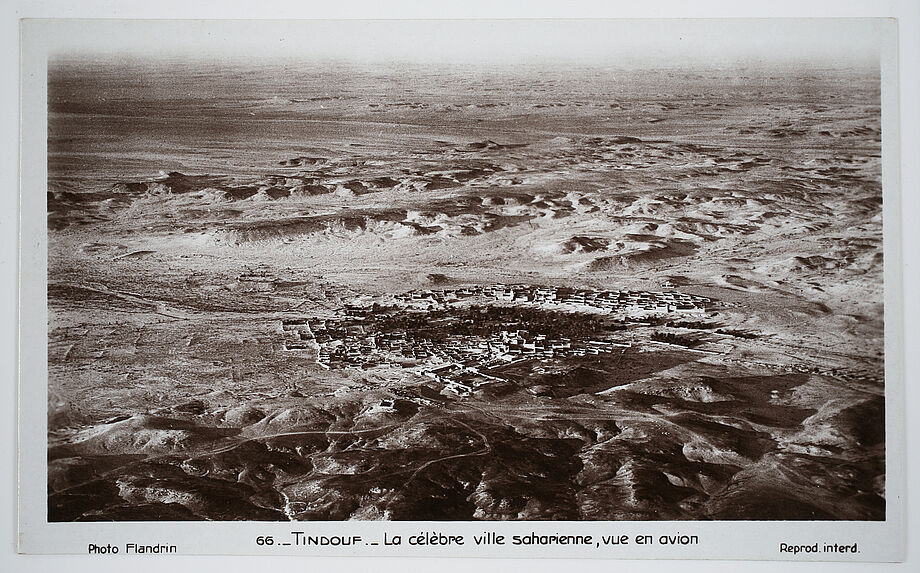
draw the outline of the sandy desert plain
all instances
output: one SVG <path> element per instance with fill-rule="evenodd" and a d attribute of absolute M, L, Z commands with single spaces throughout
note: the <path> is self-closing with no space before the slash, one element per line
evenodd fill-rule
<path fill-rule="evenodd" d="M 204 520 L 884 520 L 885 502 L 881 144 L 878 70 L 768 64 L 728 69 L 430 65 L 284 61 L 253 63 L 60 58 L 49 63 L 48 204 L 48 518 L 52 521 Z"/>

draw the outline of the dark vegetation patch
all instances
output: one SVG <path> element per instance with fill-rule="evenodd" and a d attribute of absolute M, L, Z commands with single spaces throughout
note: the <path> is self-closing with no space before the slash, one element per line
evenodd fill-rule
<path fill-rule="evenodd" d="M 733 329 L 729 329 L 722 328 L 715 330 L 716 333 L 728 335 L 739 338 L 748 339 L 756 339 L 760 337 L 759 334 L 748 331 Z"/>
<path fill-rule="evenodd" d="M 699 330 L 709 330 L 714 328 L 719 325 L 714 323 L 699 321 L 678 320 L 676 321 L 669 321 L 664 325 L 671 327 Z"/>
<path fill-rule="evenodd" d="M 578 320 L 582 317 L 573 318 L 567 313 L 545 311 L 534 309 L 491 306 L 475 306 L 463 309 L 437 309 L 424 312 L 406 312 L 400 307 L 374 306 L 373 319 L 364 324 L 365 331 L 380 332 L 404 331 L 412 336 L 441 342 L 452 336 L 472 336 L 487 337 L 501 329 L 514 330 L 520 328 L 542 333 L 573 336 L 597 334 L 605 331 L 604 325 L 598 320 Z M 554 320 L 557 314 L 562 321 Z M 542 329 L 552 330 L 547 332 Z"/>
<path fill-rule="evenodd" d="M 682 346 L 689 348 L 694 348 L 705 342 L 695 337 L 667 332 L 656 332 L 651 335 L 651 340 Z"/>

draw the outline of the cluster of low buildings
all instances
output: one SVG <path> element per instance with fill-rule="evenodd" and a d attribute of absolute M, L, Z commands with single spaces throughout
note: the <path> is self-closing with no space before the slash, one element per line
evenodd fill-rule
<path fill-rule="evenodd" d="M 460 396 L 466 396 L 486 385 L 495 382 L 503 382 L 507 379 L 498 376 L 494 376 L 483 372 L 475 366 L 455 363 L 449 363 L 426 371 L 425 374 L 443 385 L 447 389 Z"/>
<path fill-rule="evenodd" d="M 282 321 L 285 350 L 312 350 L 316 352 L 316 362 L 325 369 L 356 368 L 367 369 L 382 365 L 425 368 L 424 372 L 460 395 L 467 395 L 484 384 L 505 379 L 486 373 L 489 368 L 527 359 L 544 360 L 577 356 L 581 357 L 608 353 L 626 347 L 631 343 L 605 340 L 574 340 L 567 338 L 552 339 L 543 334 L 533 333 L 523 329 L 501 330 L 488 337 L 453 335 L 437 341 L 414 336 L 404 330 L 384 332 L 373 331 L 371 324 L 355 318 L 334 319 L 310 319 L 295 318 Z"/>
<path fill-rule="evenodd" d="M 367 332 L 371 327 L 361 322 L 364 318 L 347 317 L 343 319 L 286 319 L 282 321 L 285 350 L 315 350 L 318 364 L 328 369 L 351 367 L 369 368 L 383 364 L 410 366 L 413 361 L 430 360 L 438 354 L 436 344 L 426 339 L 416 339 L 404 331 L 382 332 Z"/>

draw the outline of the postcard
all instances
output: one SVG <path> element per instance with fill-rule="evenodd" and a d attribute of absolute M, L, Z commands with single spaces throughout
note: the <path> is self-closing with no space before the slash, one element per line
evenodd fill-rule
<path fill-rule="evenodd" d="M 261 21 L 28 20 L 22 21 L 22 233 L 20 389 L 20 552 L 106 555 L 217 554 L 359 556 L 534 557 L 898 561 L 904 557 L 903 437 L 896 27 L 886 19 L 762 20 L 372 20 Z"/>

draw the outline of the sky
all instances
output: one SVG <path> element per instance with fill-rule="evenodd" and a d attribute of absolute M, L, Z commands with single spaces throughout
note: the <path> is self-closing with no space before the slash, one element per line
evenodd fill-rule
<path fill-rule="evenodd" d="M 883 28 L 892 22 L 881 19 L 851 19 L 687 20 L 454 20 L 440 21 L 396 20 L 251 20 L 247 21 L 165 20 L 152 21 L 64 20 L 27 21 L 24 29 L 56 56 L 107 55 L 146 57 L 342 60 L 384 62 L 511 65 L 540 62 L 598 64 L 680 66 L 698 64 L 722 65 L 755 62 L 813 62 L 834 67 L 877 63 Z"/>

